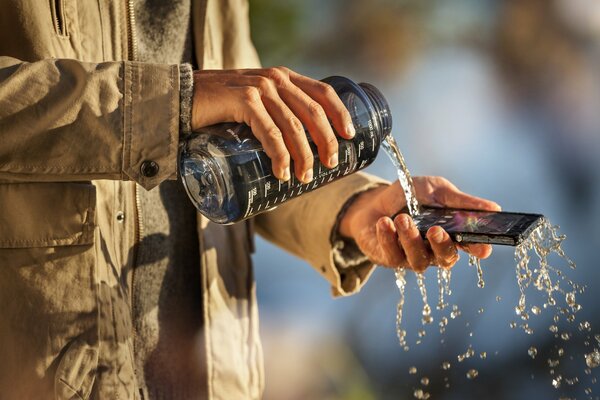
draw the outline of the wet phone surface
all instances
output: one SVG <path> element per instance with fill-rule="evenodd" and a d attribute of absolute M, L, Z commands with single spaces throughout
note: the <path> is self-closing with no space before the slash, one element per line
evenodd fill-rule
<path fill-rule="evenodd" d="M 492 212 L 469 210 L 423 207 L 420 214 L 414 217 L 414 221 L 424 238 L 428 229 L 433 226 L 440 226 L 446 230 L 455 242 L 464 243 L 484 243 L 517 246 L 541 223 L 544 215 L 523 213 L 503 212 Z"/>

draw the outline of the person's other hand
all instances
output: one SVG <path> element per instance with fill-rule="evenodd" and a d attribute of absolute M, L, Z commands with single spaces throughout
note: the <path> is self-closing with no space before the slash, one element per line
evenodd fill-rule
<path fill-rule="evenodd" d="M 326 167 L 333 168 L 338 164 L 338 142 L 329 121 L 340 136 L 347 139 L 352 138 L 355 133 L 350 114 L 330 85 L 301 75 L 283 67 L 275 68 L 240 70 L 203 70 L 194 72 L 194 88 L 192 112 L 192 130 L 219 123 L 228 122 L 247 123 L 263 146 L 266 153 L 272 161 L 274 175 L 279 179 L 287 181 L 290 177 L 290 155 L 294 162 L 295 174 L 305 184 L 313 179 L 313 156 L 303 126 L 307 128 L 313 141 L 317 145 L 319 157 Z"/>
<path fill-rule="evenodd" d="M 411 217 L 406 214 L 398 214 L 393 221 L 390 217 L 406 206 L 406 201 L 398 180 L 391 185 L 379 187 L 362 193 L 354 200 L 340 222 L 339 233 L 343 236 L 354 239 L 361 251 L 375 264 L 394 268 L 407 267 L 422 273 L 429 265 L 437 265 L 444 268 L 451 268 L 459 258 L 457 249 L 459 248 L 479 258 L 488 258 L 492 250 L 490 245 L 480 244 L 460 245 L 453 243 L 447 232 L 438 226 L 431 227 L 426 234 L 428 243 L 423 240 Z M 444 177 L 414 177 L 414 184 L 418 200 L 421 205 L 491 211 L 500 211 L 500 206 L 494 202 L 463 193 Z"/>

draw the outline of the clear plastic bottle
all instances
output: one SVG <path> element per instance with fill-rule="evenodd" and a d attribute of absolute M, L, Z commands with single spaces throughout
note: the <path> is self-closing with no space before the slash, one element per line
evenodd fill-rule
<path fill-rule="evenodd" d="M 351 141 L 339 138 L 339 165 L 330 170 L 320 162 L 316 146 L 309 140 L 314 157 L 313 181 L 305 185 L 294 176 L 287 182 L 278 180 L 272 173 L 270 160 L 248 126 L 244 124 L 228 123 L 216 125 L 198 130 L 182 144 L 180 156 L 180 173 L 187 193 L 198 210 L 211 221 L 221 224 L 231 224 L 272 209 L 285 202 L 364 168 L 373 162 L 385 137 L 390 134 L 392 121 L 389 107 L 384 97 L 374 86 L 364 83 L 357 84 L 347 78 L 335 76 L 322 80 L 334 88 L 351 115 L 357 133 Z M 293 164 L 289 168 L 294 171 Z"/>

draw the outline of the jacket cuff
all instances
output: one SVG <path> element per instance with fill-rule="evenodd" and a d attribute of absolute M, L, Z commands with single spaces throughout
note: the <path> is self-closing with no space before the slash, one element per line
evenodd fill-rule
<path fill-rule="evenodd" d="M 179 134 L 180 96 L 179 69 L 177 65 L 152 64 L 135 62 L 124 62 L 123 73 L 124 94 L 123 101 L 124 105 L 123 170 L 124 177 L 135 181 L 148 190 L 153 188 L 166 179 L 172 179 L 176 177 Z"/>
<path fill-rule="evenodd" d="M 333 297 L 347 296 L 358 292 L 366 282 L 373 271 L 375 266 L 370 260 L 359 251 L 356 245 L 347 240 L 339 240 L 337 231 L 342 212 L 347 208 L 354 197 L 367 190 L 389 183 L 384 180 L 365 173 L 357 173 L 343 179 L 343 184 L 338 186 L 335 198 L 331 199 L 331 204 L 326 207 L 315 207 L 312 217 L 312 221 L 321 221 L 324 228 L 323 235 L 313 235 L 308 245 L 317 249 L 312 253 L 317 256 L 310 261 L 324 276 L 330 282 Z"/>

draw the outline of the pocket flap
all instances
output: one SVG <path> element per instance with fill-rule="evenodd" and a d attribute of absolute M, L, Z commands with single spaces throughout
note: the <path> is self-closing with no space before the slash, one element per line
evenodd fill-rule
<path fill-rule="evenodd" d="M 88 183 L 14 183 L 0 184 L 0 248 L 17 248 L 91 244 L 93 240 L 95 224 L 96 190 L 94 184 Z"/>

